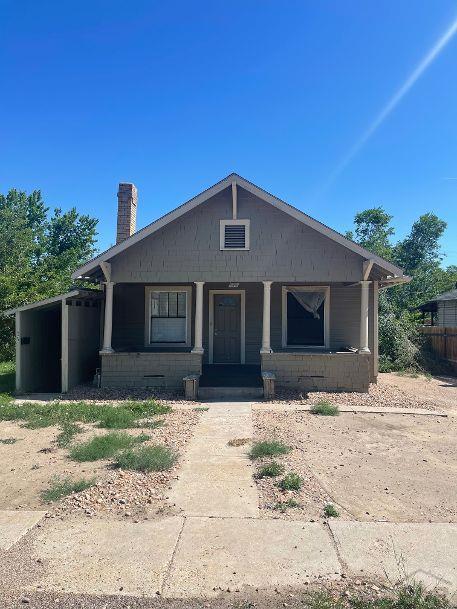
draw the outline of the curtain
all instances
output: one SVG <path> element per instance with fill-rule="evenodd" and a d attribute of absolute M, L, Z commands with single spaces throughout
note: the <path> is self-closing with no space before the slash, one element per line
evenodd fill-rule
<path fill-rule="evenodd" d="M 325 293 L 320 291 L 318 292 L 305 291 L 295 290 L 291 290 L 292 294 L 302 307 L 307 311 L 313 314 L 314 318 L 321 319 L 318 311 L 325 299 Z"/>

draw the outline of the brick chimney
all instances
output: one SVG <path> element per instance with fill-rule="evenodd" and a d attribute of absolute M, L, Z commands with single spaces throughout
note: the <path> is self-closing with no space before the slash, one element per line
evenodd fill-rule
<path fill-rule="evenodd" d="M 129 237 L 135 232 L 136 228 L 137 198 L 137 190 L 134 184 L 130 183 L 120 183 L 117 196 L 118 196 L 117 232 L 116 241 L 117 244 L 123 241 Z"/>

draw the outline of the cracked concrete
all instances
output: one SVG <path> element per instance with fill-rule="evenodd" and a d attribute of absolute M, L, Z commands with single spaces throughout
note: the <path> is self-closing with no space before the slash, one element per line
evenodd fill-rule
<path fill-rule="evenodd" d="M 257 517 L 259 513 L 257 492 L 253 477 L 253 468 L 246 454 L 246 446 L 233 447 L 228 445 L 229 441 L 236 438 L 251 438 L 253 433 L 251 403 L 228 403 L 210 403 L 208 411 L 204 412 L 186 452 L 186 457 L 177 480 L 169 495 L 169 499 L 188 516 L 231 517 Z"/>

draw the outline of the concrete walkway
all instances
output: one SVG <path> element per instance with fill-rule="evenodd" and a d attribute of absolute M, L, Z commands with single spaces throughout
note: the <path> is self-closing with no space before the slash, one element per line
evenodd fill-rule
<path fill-rule="evenodd" d="M 433 587 L 437 586 L 455 594 L 457 590 L 457 524 L 354 522 L 331 520 L 330 526 L 319 523 L 245 518 L 176 517 L 138 523 L 79 519 L 74 522 L 53 520 L 33 540 L 33 559 L 41 564 L 41 573 L 28 587 L 28 592 L 38 589 L 76 593 L 126 595 L 155 597 L 158 593 L 167 598 L 211 598 L 223 591 L 237 591 L 250 587 L 261 590 L 291 586 L 301 588 L 308 583 L 337 579 L 341 576 L 384 579 L 386 573 L 392 582 L 409 577 Z"/>
<path fill-rule="evenodd" d="M 169 500 L 182 510 L 185 516 L 192 516 L 254 518 L 258 517 L 258 496 L 253 476 L 253 468 L 246 454 L 247 450 L 246 444 L 238 447 L 227 445 L 231 439 L 251 438 L 253 434 L 251 403 L 226 403 L 220 402 L 208 404 L 208 411 L 204 412 L 186 452 L 186 457 L 176 481 L 169 496 Z"/>

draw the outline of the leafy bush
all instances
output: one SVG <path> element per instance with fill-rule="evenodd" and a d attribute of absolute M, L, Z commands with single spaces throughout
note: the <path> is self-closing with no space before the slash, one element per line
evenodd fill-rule
<path fill-rule="evenodd" d="M 177 457 L 169 448 L 159 445 L 154 446 L 144 446 L 121 452 L 118 456 L 116 462 L 116 466 L 126 469 L 144 472 L 159 471 L 169 470 L 174 464 Z"/>
<path fill-rule="evenodd" d="M 145 442 L 151 437 L 142 433 L 138 436 L 132 436 L 125 432 L 112 432 L 103 436 L 96 436 L 86 442 L 75 445 L 70 451 L 69 457 L 76 461 L 84 462 L 110 458 L 117 454 L 120 450 L 129 448 L 138 443 Z"/>
<path fill-rule="evenodd" d="M 58 476 L 54 476 L 51 481 L 51 486 L 42 493 L 43 500 L 48 501 L 55 501 L 74 492 L 80 492 L 87 489 L 95 484 L 95 478 L 87 479 L 72 480 L 70 477 L 66 477 L 62 478 Z"/>
<path fill-rule="evenodd" d="M 283 490 L 287 490 L 287 491 L 291 490 L 296 491 L 300 490 L 303 484 L 303 478 L 298 475 L 299 474 L 293 473 L 288 473 L 279 483 L 279 487 Z"/>
<path fill-rule="evenodd" d="M 292 449 L 280 441 L 273 440 L 271 441 L 263 441 L 255 443 L 252 447 L 249 453 L 250 458 L 254 460 L 259 458 L 275 456 L 285 454 L 287 454 Z"/>
<path fill-rule="evenodd" d="M 285 469 L 283 465 L 275 461 L 266 464 L 259 468 L 258 472 L 256 473 L 256 477 L 260 479 L 266 477 L 275 477 L 281 475 Z"/>
<path fill-rule="evenodd" d="M 322 400 L 311 406 L 310 411 L 313 414 L 324 416 L 335 416 L 339 415 L 339 410 L 338 406 L 333 404 L 326 400 Z"/>

